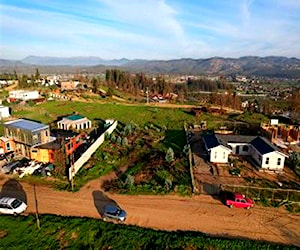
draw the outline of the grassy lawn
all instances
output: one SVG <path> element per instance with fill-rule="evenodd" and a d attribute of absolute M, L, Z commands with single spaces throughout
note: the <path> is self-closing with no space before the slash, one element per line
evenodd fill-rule
<path fill-rule="evenodd" d="M 120 224 L 107 223 L 100 220 L 88 218 L 63 217 L 51 215 L 41 215 L 40 220 L 41 230 L 37 229 L 34 215 L 14 217 L 2 215 L 0 218 L 0 240 L 1 242 L 0 249 L 63 249 L 67 248 L 74 249 L 269 249 L 298 249 L 295 247 L 243 239 L 229 239 L 212 237 L 202 233 L 187 231 L 178 231 L 168 232 L 142 228 L 135 226 L 128 226 Z"/>
<path fill-rule="evenodd" d="M 15 117 L 31 119 L 45 123 L 50 123 L 57 119 L 57 117 L 77 112 L 87 117 L 92 120 L 97 119 L 106 119 L 113 118 L 125 124 L 133 122 L 141 126 L 145 125 L 148 122 L 152 122 L 160 126 L 165 126 L 169 129 L 182 129 L 184 121 L 193 122 L 199 122 L 203 120 L 207 120 L 209 126 L 213 128 L 213 122 L 221 120 L 226 120 L 226 116 L 212 116 L 208 114 L 204 114 L 198 117 L 196 117 L 185 110 L 176 108 L 160 108 L 143 105 L 137 106 L 132 106 L 109 103 L 88 103 L 68 101 L 65 102 L 54 101 L 32 106 L 12 106 L 13 114 Z"/>

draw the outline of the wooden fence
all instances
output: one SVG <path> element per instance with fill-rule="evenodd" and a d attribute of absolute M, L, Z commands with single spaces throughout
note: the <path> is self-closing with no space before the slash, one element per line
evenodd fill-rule
<path fill-rule="evenodd" d="M 300 203 L 300 190 L 292 189 L 271 188 L 253 187 L 251 186 L 233 185 L 222 184 L 220 189 L 233 192 L 239 192 L 244 194 L 252 199 L 257 200 L 265 199 L 269 200 L 280 201 L 290 201 Z"/>

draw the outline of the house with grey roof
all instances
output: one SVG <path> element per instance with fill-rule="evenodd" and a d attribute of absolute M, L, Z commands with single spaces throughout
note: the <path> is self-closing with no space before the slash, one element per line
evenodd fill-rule
<path fill-rule="evenodd" d="M 204 135 L 203 140 L 205 144 L 206 150 L 208 151 L 210 162 L 217 163 L 224 163 L 228 162 L 228 155 L 231 154 L 239 156 L 248 156 L 252 158 L 255 162 L 258 167 L 262 169 L 268 170 L 281 171 L 284 167 L 284 162 L 287 155 L 283 154 L 280 150 L 273 145 L 265 138 L 258 136 L 251 136 L 229 135 L 221 135 L 211 134 L 209 135 Z"/>
<path fill-rule="evenodd" d="M 30 157 L 30 151 L 31 147 L 49 142 L 51 141 L 49 125 L 45 125 L 41 123 L 24 119 L 18 119 L 4 123 L 4 133 L 5 137 L 12 139 L 15 143 L 15 151 L 25 156 Z"/>

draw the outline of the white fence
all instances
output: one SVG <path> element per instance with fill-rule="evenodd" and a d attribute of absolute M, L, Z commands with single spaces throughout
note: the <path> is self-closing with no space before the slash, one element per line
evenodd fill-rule
<path fill-rule="evenodd" d="M 118 121 L 114 121 L 112 125 L 91 145 L 81 156 L 73 165 L 69 170 L 69 180 L 71 180 L 79 170 L 89 159 L 92 155 L 103 142 L 104 142 L 105 138 L 105 133 L 111 134 L 115 129 L 117 127 Z"/>

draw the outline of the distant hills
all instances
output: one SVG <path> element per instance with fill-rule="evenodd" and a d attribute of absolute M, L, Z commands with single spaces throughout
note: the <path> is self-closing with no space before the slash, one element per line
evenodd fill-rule
<path fill-rule="evenodd" d="M 106 65 L 119 66 L 127 63 L 129 60 L 124 58 L 117 60 L 116 59 L 112 60 L 107 60 L 97 57 L 47 57 L 33 56 L 29 56 L 25 58 L 20 62 L 35 65 L 39 65 L 58 66 L 62 65 L 67 66 L 83 66 L 102 65 Z"/>
<path fill-rule="evenodd" d="M 300 78 L 300 60 L 296 58 L 278 57 L 275 56 L 263 57 L 250 56 L 237 58 L 230 58 L 216 57 L 204 59 L 194 59 L 188 58 L 173 60 L 131 60 L 124 58 L 121 59 L 107 60 L 97 57 L 49 57 L 29 56 L 19 61 L 0 59 L 0 72 L 11 72 L 15 70 L 19 73 L 33 73 L 36 67 L 42 73 L 80 73 L 84 72 L 89 73 L 99 73 L 108 68 L 115 67 L 133 72 L 140 72 L 158 74 L 179 74 L 198 75 L 202 74 L 209 75 L 240 75 L 264 77 L 291 78 Z"/>

